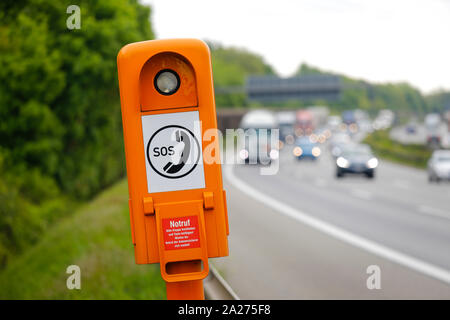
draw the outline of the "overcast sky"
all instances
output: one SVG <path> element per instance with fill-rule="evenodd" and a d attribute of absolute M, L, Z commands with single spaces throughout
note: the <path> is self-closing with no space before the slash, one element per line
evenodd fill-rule
<path fill-rule="evenodd" d="M 157 38 L 181 38 L 190 37 L 217 41 L 225 45 L 242 47 L 259 54 L 282 76 L 291 76 L 302 62 L 324 69 L 375 82 L 391 82 L 406 81 L 427 93 L 438 88 L 450 89 L 450 0 L 271 0 L 140 0 L 152 6 L 152 24 Z"/>

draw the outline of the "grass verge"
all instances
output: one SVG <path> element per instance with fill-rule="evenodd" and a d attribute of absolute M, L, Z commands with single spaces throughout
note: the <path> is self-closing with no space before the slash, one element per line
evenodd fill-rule
<path fill-rule="evenodd" d="M 367 136 L 364 142 L 370 145 L 375 153 L 380 157 L 391 161 L 423 169 L 427 167 L 427 162 L 433 152 L 424 145 L 417 145 L 413 144 L 409 145 L 404 145 L 398 142 L 396 142 L 390 139 L 388 131 L 375 131 L 375 132 Z"/>
<path fill-rule="evenodd" d="M 13 259 L 0 274 L 0 299 L 165 299 L 165 286 L 160 274 L 159 265 L 136 265 L 134 261 L 134 251 L 131 242 L 128 208 L 128 195 L 126 179 L 118 183 L 105 191 L 92 201 L 80 208 L 72 215 L 54 226 L 33 246 L 21 255 Z M 78 265 L 81 270 L 81 290 L 69 290 L 66 285 L 66 280 L 70 275 L 65 273 L 68 265 Z"/>

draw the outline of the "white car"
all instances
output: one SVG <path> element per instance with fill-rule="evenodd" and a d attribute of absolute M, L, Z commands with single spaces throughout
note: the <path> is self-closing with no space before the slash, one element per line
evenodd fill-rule
<path fill-rule="evenodd" d="M 430 182 L 438 182 L 441 180 L 450 180 L 450 150 L 437 150 L 433 152 L 432 156 L 428 162 L 428 178 Z"/>
<path fill-rule="evenodd" d="M 278 150 L 276 145 L 279 140 L 278 132 L 274 134 L 273 130 L 278 128 L 278 122 L 273 112 L 266 110 L 253 110 L 245 114 L 241 121 L 240 127 L 245 131 L 245 136 L 238 142 L 239 154 L 240 158 L 249 164 L 261 164 L 265 165 L 270 164 L 272 160 L 277 160 L 279 155 Z"/>

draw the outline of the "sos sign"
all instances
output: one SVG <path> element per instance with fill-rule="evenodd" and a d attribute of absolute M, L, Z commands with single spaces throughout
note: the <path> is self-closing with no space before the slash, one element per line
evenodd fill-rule
<path fill-rule="evenodd" d="M 146 157 L 146 169 L 148 193 L 164 192 L 182 190 L 205 188 L 205 181 L 202 157 L 202 146 L 199 117 L 198 111 L 171 114 L 149 115 L 142 117 L 143 139 Z"/>
<path fill-rule="evenodd" d="M 168 284 L 183 281 L 198 281 L 205 278 L 209 272 L 208 258 L 228 256 L 228 244 L 227 237 L 229 233 L 225 194 L 223 188 L 220 162 L 206 163 L 203 156 L 206 144 L 202 141 L 205 131 L 216 130 L 217 126 L 210 52 L 206 44 L 199 40 L 191 39 L 173 39 L 145 41 L 127 45 L 120 50 L 117 59 L 128 183 L 131 231 L 135 252 L 136 264 L 159 263 L 162 277 Z M 207 146 L 220 151 L 219 139 L 208 140 Z"/>
<path fill-rule="evenodd" d="M 159 129 L 151 138 L 147 146 L 147 155 L 149 163 L 153 170 L 154 170 L 161 175 L 168 178 L 180 178 L 188 174 L 193 171 L 198 163 L 201 154 L 199 144 L 192 131 L 180 126 L 171 125 Z M 167 156 L 171 156 L 170 161 L 165 164 L 162 169 L 156 169 L 155 167 L 157 160 Z M 176 145 L 165 142 L 169 136 L 171 141 L 175 141 Z M 163 147 L 153 146 L 158 144 L 158 140 L 162 140 Z M 189 168 L 186 172 L 183 172 L 182 168 Z M 186 164 L 192 164 L 190 169 Z"/>

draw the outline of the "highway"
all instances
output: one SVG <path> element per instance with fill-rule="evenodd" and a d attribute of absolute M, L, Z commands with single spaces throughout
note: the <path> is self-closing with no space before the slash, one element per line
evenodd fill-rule
<path fill-rule="evenodd" d="M 427 141 L 427 132 L 425 126 L 422 124 L 418 124 L 416 127 L 416 131 L 412 133 L 408 133 L 405 125 L 401 126 L 397 126 L 390 131 L 390 138 L 394 140 L 403 144 L 419 144 L 424 145 Z M 450 147 L 450 133 L 449 135 L 447 125 L 441 124 L 438 131 L 440 136 L 442 140 L 441 142 L 444 147 Z"/>
<path fill-rule="evenodd" d="M 288 145 L 280 152 L 279 171 L 274 175 L 261 175 L 259 165 L 223 165 L 224 183 L 227 194 L 230 229 L 230 256 L 211 260 L 241 299 L 387 299 L 450 298 L 450 183 L 428 184 L 425 171 L 381 161 L 373 180 L 357 176 L 347 176 L 342 179 L 335 178 L 335 166 L 331 156 L 325 151 L 317 162 L 296 160 L 292 155 L 292 148 Z M 370 275 L 366 271 L 370 265 L 379 266 L 381 273 L 381 288 L 369 290 L 366 283 Z"/>

